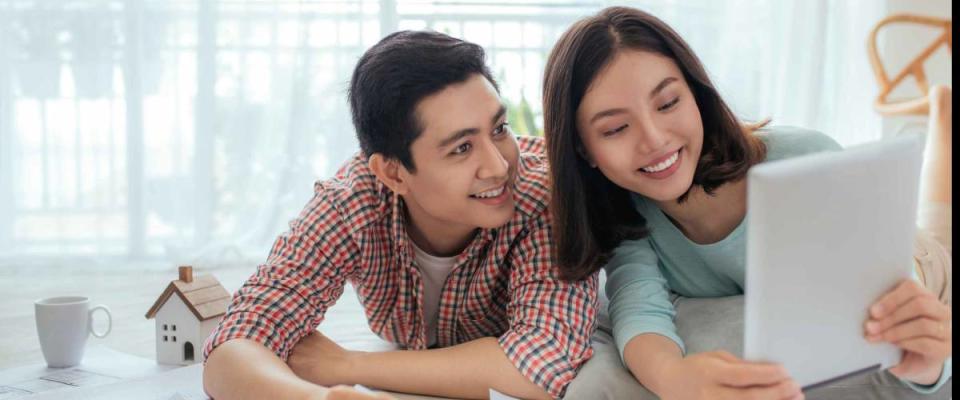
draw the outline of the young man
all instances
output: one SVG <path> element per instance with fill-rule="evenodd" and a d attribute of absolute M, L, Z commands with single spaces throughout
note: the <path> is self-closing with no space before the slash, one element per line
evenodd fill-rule
<path fill-rule="evenodd" d="M 205 345 L 204 387 L 214 398 L 328 398 L 322 386 L 360 384 L 385 390 L 462 398 L 485 398 L 490 388 L 524 399 L 560 397 L 580 366 L 592 355 L 590 339 L 596 325 L 597 276 L 571 282 L 560 280 L 552 264 L 546 163 L 540 139 L 514 137 L 508 127 L 504 108 L 480 47 L 436 32 L 404 32 L 389 35 L 361 56 L 352 76 L 349 95 L 353 118 L 362 152 L 343 166 L 334 178 L 316 183 L 314 197 L 284 235 L 277 240 L 266 263 L 237 291 L 227 314 Z M 348 281 L 355 286 L 373 332 L 406 350 L 375 353 L 346 351 L 315 330 Z"/>

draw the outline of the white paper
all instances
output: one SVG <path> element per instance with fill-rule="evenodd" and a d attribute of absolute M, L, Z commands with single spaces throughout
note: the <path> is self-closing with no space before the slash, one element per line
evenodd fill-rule
<path fill-rule="evenodd" d="M 69 368 L 48 368 L 42 359 L 30 365 L 0 371 L 0 400 L 23 399 L 36 394 L 74 390 L 78 388 L 99 386 L 129 379 L 152 375 L 174 368 L 174 366 L 159 365 L 153 360 L 135 356 L 110 349 L 104 346 L 93 345 L 87 348 L 81 365 Z"/>
<path fill-rule="evenodd" d="M 519 400 L 519 399 L 499 392 L 494 389 L 490 388 L 492 389 L 489 389 L 489 399 L 492 400 Z"/>
<path fill-rule="evenodd" d="M 209 399 L 202 390 L 202 364 L 195 364 L 190 366 L 175 369 L 158 374 L 146 377 L 122 381 L 115 383 L 93 387 L 76 388 L 70 391 L 49 392 L 29 397 L 23 398 L 25 400 L 59 400 L 65 398 L 81 400 L 119 400 L 133 399 L 156 400 L 205 400 Z"/>

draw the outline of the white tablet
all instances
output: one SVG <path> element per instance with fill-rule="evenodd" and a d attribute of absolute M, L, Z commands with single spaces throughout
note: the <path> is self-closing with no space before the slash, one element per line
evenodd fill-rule
<path fill-rule="evenodd" d="M 745 359 L 781 363 L 805 390 L 854 375 L 892 366 L 900 361 L 900 352 L 894 345 L 869 343 L 865 340 L 863 325 L 868 315 L 867 308 L 899 282 L 912 276 L 912 254 L 923 147 L 923 137 L 909 136 L 854 147 L 841 151 L 821 153 L 757 165 L 748 172 L 748 220 L 744 355 Z"/>

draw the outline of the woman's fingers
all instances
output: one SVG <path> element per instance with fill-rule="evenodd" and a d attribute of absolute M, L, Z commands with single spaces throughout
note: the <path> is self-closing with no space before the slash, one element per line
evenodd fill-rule
<path fill-rule="evenodd" d="M 795 382 L 791 380 L 786 380 L 777 384 L 765 386 L 739 387 L 728 387 L 720 388 L 716 396 L 711 396 L 711 398 L 745 400 L 769 400 L 773 399 L 778 400 L 797 399 L 795 398 L 803 399 L 803 395 L 800 386 Z"/>
<path fill-rule="evenodd" d="M 921 317 L 941 321 L 946 320 L 948 312 L 947 307 L 941 303 L 931 294 L 919 295 L 913 297 L 882 319 L 869 319 L 865 325 L 865 329 L 868 335 L 877 335 L 896 325 Z"/>
<path fill-rule="evenodd" d="M 911 279 L 903 281 L 892 290 L 888 292 L 870 307 L 869 314 L 873 319 L 882 319 L 916 296 L 927 292 L 919 283 Z"/>
<path fill-rule="evenodd" d="M 718 369 L 717 381 L 723 385 L 735 387 L 768 386 L 778 384 L 790 380 L 788 373 L 782 366 L 776 364 L 754 363 L 745 362 L 741 361 L 736 363 L 729 363 Z"/>
<path fill-rule="evenodd" d="M 947 328 L 945 322 L 928 318 L 920 317 L 894 326 L 879 334 L 866 336 L 868 341 L 874 341 L 896 342 L 908 339 L 915 338 L 925 337 L 939 341 L 945 340 L 947 335 Z"/>

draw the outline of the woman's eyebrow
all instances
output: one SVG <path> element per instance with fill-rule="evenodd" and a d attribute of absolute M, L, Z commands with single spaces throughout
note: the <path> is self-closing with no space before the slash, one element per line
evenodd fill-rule
<path fill-rule="evenodd" d="M 670 84 L 678 80 L 676 77 L 671 76 L 664 79 L 653 89 L 649 95 L 650 99 L 654 97 L 666 87 Z"/>
<path fill-rule="evenodd" d="M 613 108 L 598 112 L 591 117 L 587 125 L 591 125 L 598 120 L 607 117 L 627 112 L 627 109 L 623 108 Z M 679 80 L 678 78 L 670 76 L 664 79 L 650 92 L 649 97 L 652 98 L 658 94 L 670 84 Z"/>

